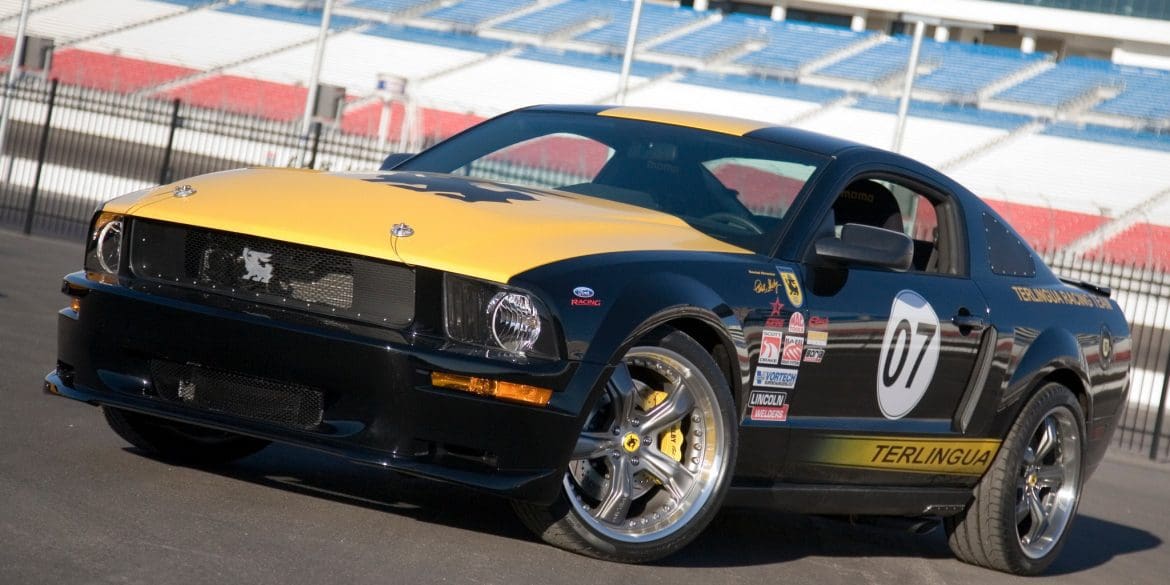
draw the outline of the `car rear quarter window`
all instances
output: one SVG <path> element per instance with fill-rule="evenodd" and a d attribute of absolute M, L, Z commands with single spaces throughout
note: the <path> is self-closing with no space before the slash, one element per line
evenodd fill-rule
<path fill-rule="evenodd" d="M 989 265 L 990 270 L 995 274 L 1007 276 L 1028 277 L 1036 276 L 1035 260 L 1031 251 L 1013 232 L 998 219 L 991 214 L 983 213 L 983 220 Z"/>

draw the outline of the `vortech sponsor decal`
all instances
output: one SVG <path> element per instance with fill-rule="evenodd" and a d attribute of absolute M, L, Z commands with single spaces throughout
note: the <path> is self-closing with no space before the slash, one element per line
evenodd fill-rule
<path fill-rule="evenodd" d="M 803 295 L 799 281 L 795 273 L 790 269 L 780 269 L 779 272 L 785 288 L 786 295 L 792 305 L 797 308 L 801 307 L 803 303 Z"/>
<path fill-rule="evenodd" d="M 1001 441 L 990 439 L 915 439 L 868 436 L 832 436 L 824 439 L 806 453 L 806 462 L 845 467 L 914 472 L 980 476 L 993 461 Z"/>
<path fill-rule="evenodd" d="M 1111 309 L 1111 305 L 1108 298 L 1090 294 L 1072 291 L 1020 286 L 1011 286 L 1012 290 L 1016 293 L 1018 300 L 1031 303 L 1040 303 Z"/>
<path fill-rule="evenodd" d="M 783 422 L 787 420 L 788 407 L 786 393 L 782 392 L 762 390 L 753 390 L 749 397 L 749 419 L 759 421 L 770 421 Z"/>
<path fill-rule="evenodd" d="M 753 385 L 757 387 L 764 387 L 790 389 L 794 388 L 798 375 L 798 370 L 785 368 L 781 368 L 763 367 L 761 366 L 756 369 Z"/>
<path fill-rule="evenodd" d="M 783 335 L 780 331 L 765 330 L 762 335 L 759 357 L 758 361 L 760 364 L 775 365 L 779 362 L 781 356 Z"/>

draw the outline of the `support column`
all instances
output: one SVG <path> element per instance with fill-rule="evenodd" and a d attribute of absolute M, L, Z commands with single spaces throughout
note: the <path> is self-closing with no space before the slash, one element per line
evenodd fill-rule
<path fill-rule="evenodd" d="M 703 12 L 708 10 L 709 6 L 709 0 L 693 0 L 693 10 L 697 12 Z"/>
<path fill-rule="evenodd" d="M 867 19 L 864 13 L 852 15 L 850 29 L 855 32 L 865 32 Z"/>
<path fill-rule="evenodd" d="M 937 26 L 934 32 L 934 40 L 941 43 L 949 41 L 950 32 L 948 28 L 943 26 Z"/>
<path fill-rule="evenodd" d="M 1020 48 L 1021 52 L 1028 54 L 1034 53 L 1036 48 L 1036 41 L 1034 33 L 1025 33 L 1022 38 Z"/>
<path fill-rule="evenodd" d="M 772 7 L 771 12 L 771 19 L 775 21 L 784 21 L 786 18 L 786 7 L 779 4 L 777 4 Z"/>

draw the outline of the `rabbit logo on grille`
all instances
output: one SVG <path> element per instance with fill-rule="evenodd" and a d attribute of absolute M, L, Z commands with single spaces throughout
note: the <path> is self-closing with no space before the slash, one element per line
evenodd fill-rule
<path fill-rule="evenodd" d="M 242 253 L 242 257 L 246 271 L 242 279 L 264 283 L 269 283 L 273 275 L 274 266 L 271 263 L 272 253 L 261 252 L 245 247 Z"/>

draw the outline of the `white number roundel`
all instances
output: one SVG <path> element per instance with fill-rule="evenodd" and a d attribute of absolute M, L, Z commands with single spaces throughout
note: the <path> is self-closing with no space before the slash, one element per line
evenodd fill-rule
<path fill-rule="evenodd" d="M 903 289 L 894 299 L 881 347 L 877 376 L 877 396 L 879 405 L 884 416 L 889 419 L 898 419 L 908 414 L 919 402 L 924 395 L 934 375 L 941 347 L 939 319 L 929 302 L 916 292 Z"/>

